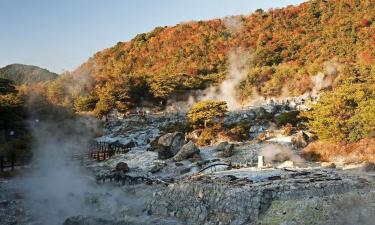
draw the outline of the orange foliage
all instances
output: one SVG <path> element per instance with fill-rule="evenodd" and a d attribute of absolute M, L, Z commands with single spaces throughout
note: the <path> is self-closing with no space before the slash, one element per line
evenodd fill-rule
<path fill-rule="evenodd" d="M 375 138 L 369 139 L 363 139 L 359 142 L 347 144 L 336 144 L 324 142 L 314 142 L 310 144 L 303 150 L 302 155 L 305 159 L 316 161 L 340 161 L 346 163 L 359 163 L 367 161 L 370 162 L 375 162 Z"/>

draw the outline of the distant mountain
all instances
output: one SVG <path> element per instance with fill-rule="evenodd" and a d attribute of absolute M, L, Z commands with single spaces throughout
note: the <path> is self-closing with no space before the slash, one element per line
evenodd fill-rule
<path fill-rule="evenodd" d="M 14 81 L 16 85 L 25 84 L 33 84 L 38 83 L 44 81 L 54 80 L 58 75 L 45 69 L 36 66 L 20 64 L 12 64 L 6 66 L 2 68 L 0 68 L 0 78 L 8 79 Z"/>

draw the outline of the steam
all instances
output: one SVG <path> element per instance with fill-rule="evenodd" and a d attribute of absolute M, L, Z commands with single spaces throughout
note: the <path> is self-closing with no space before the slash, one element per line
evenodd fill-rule
<path fill-rule="evenodd" d="M 240 16 L 230 16 L 232 17 L 228 17 L 224 18 L 224 24 L 229 31 L 235 33 L 241 31 L 243 28 L 243 23 Z"/>
<path fill-rule="evenodd" d="M 246 79 L 249 68 L 249 61 L 250 57 L 249 53 L 244 51 L 241 49 L 237 49 L 230 52 L 229 57 L 229 71 L 227 79 L 221 83 L 218 96 L 220 100 L 226 101 L 229 109 L 233 109 L 240 108 L 241 104 L 238 99 L 237 94 L 237 89 L 241 82 L 242 82 Z"/>
<path fill-rule="evenodd" d="M 317 97 L 320 91 L 324 89 L 332 86 L 337 77 L 339 65 L 336 61 L 331 61 L 326 63 L 326 74 L 320 72 L 311 78 L 311 79 L 313 83 L 313 87 L 311 92 L 311 96 L 313 97 Z"/>
<path fill-rule="evenodd" d="M 32 133 L 35 139 L 34 152 L 31 171 L 25 173 L 19 182 L 25 194 L 25 208 L 29 209 L 34 221 L 43 225 L 53 225 L 62 224 L 66 218 L 79 215 L 87 216 L 106 217 L 114 211 L 119 211 L 124 207 L 125 197 L 121 189 L 115 188 L 110 190 L 109 196 L 109 186 L 98 186 L 90 177 L 74 156 L 84 154 L 87 149 L 87 144 L 91 139 L 97 128 L 97 122 L 90 118 L 68 119 L 64 118 L 63 120 L 38 121 L 38 120 L 31 122 Z"/>
<path fill-rule="evenodd" d="M 82 179 L 82 172 L 77 162 L 72 159 L 72 155 L 82 153 L 86 148 L 89 138 L 88 132 L 79 127 L 78 124 L 82 125 L 79 121 L 76 125 L 71 121 L 63 125 L 56 122 L 41 122 L 37 120 L 31 124 L 33 135 L 36 140 L 34 148 L 34 156 L 32 164 L 35 166 L 29 174 L 25 174 L 24 178 L 21 182 L 27 197 L 28 208 L 32 209 L 32 213 L 36 220 L 43 224 L 60 224 L 69 216 L 77 215 L 77 213 L 88 214 L 88 209 L 84 207 L 85 195 L 94 189 L 85 179 Z"/>
<path fill-rule="evenodd" d="M 289 160 L 294 162 L 296 163 L 300 163 L 304 161 L 301 157 L 293 153 L 293 151 L 289 148 L 283 145 L 279 144 L 268 144 L 262 148 L 258 154 L 264 156 L 264 158 L 266 163 L 271 163 L 272 161 L 276 161 L 281 162 Z"/>

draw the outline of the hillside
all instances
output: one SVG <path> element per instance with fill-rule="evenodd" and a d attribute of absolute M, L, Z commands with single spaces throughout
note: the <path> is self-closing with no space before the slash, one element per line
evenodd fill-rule
<path fill-rule="evenodd" d="M 35 84 L 44 81 L 54 80 L 58 75 L 45 69 L 35 66 L 19 64 L 12 64 L 6 66 L 2 68 L 0 68 L 0 78 L 3 78 L 11 80 L 15 82 L 15 84 L 19 85 L 24 84 Z"/>
<path fill-rule="evenodd" d="M 347 82 L 373 80 L 375 56 L 375 3 L 370 0 L 359 1 L 351 0 L 340 1 L 336 0 L 317 0 L 280 9 L 272 9 L 266 12 L 260 9 L 248 16 L 238 16 L 206 21 L 183 23 L 170 27 L 158 27 L 148 33 L 140 34 L 128 42 L 120 42 L 116 45 L 97 53 L 73 73 L 71 78 L 65 76 L 63 83 L 72 84 L 72 80 L 90 80 L 83 89 L 90 96 L 79 100 L 81 105 L 89 104 L 89 107 L 79 107 L 86 110 L 94 108 L 104 113 L 114 107 L 125 110 L 147 100 L 155 103 L 167 100 L 172 96 L 184 93 L 188 90 L 204 89 L 213 84 L 217 84 L 233 75 L 238 84 L 234 88 L 239 99 L 245 101 L 259 95 L 266 96 L 295 96 L 307 93 L 314 93 L 322 89 L 329 89 Z M 76 99 L 76 93 L 70 97 L 72 104 Z M 237 80 L 236 73 L 240 73 L 241 77 Z M 234 52 L 234 61 L 230 56 Z M 66 103 L 67 98 L 60 98 Z M 237 66 L 239 60 L 243 64 Z"/>

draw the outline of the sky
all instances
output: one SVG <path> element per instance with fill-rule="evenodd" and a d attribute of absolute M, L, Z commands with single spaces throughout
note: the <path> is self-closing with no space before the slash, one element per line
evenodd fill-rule
<path fill-rule="evenodd" d="M 234 15 L 246 15 L 260 8 L 265 9 L 282 7 L 301 3 L 307 0 L 0 0 L 0 67 L 14 63 L 19 63 L 39 66 L 57 73 L 73 70 L 83 63 L 91 56 L 102 49 L 111 47 L 120 41 L 127 41 L 133 38 L 136 34 L 151 31 L 154 27 L 174 25 L 183 22 L 194 20 L 204 20 Z"/>

